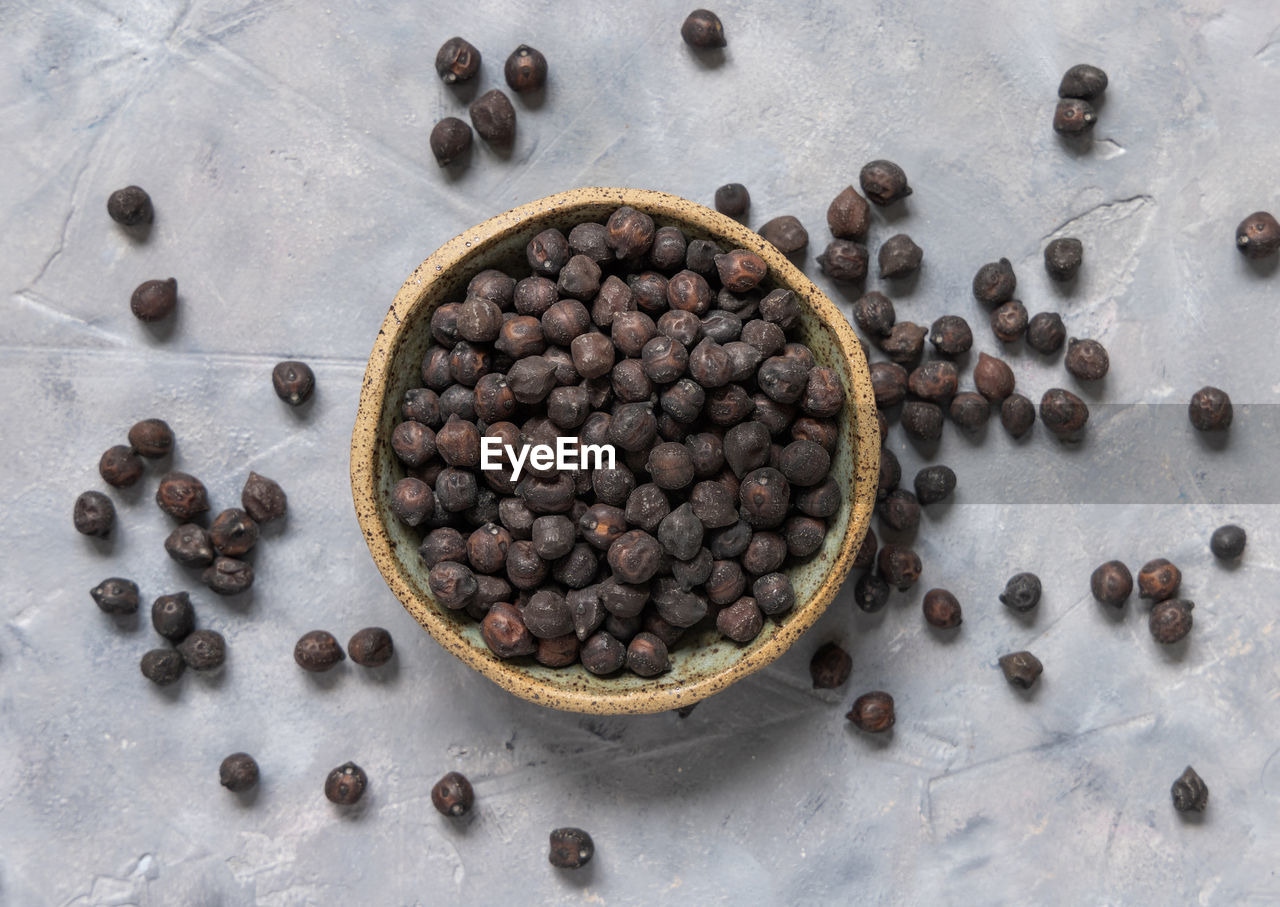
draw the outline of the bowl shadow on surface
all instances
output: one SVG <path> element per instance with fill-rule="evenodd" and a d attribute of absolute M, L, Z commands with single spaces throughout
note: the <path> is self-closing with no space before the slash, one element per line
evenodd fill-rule
<path fill-rule="evenodd" d="M 847 578 L 826 616 L 778 661 L 697 704 L 692 713 L 682 718 L 675 710 L 647 715 L 593 716 L 542 708 L 506 693 L 491 682 L 476 688 L 478 712 L 502 715 L 513 729 L 506 749 L 524 748 L 516 763 L 529 769 L 551 762 L 569 790 L 602 789 L 631 803 L 674 799 L 711 786 L 740 783 L 744 776 L 782 764 L 793 754 L 796 735 L 788 730 L 820 722 L 847 723 L 843 717 L 856 693 L 872 684 L 872 675 L 860 676 L 860 667 L 873 659 L 864 653 L 876 645 L 876 635 L 849 629 L 843 613 L 851 609 L 852 578 Z M 849 680 L 835 689 L 814 689 L 807 668 L 814 652 L 827 642 L 836 641 L 850 654 L 855 666 Z M 888 748 L 893 734 L 874 735 L 858 732 L 870 750 Z M 856 613 L 876 623 L 885 620 L 889 607 L 874 614 Z M 463 664 L 458 683 L 479 683 Z"/>
<path fill-rule="evenodd" d="M 859 687 L 871 682 L 870 676 L 859 677 L 859 666 L 871 660 L 865 652 L 876 645 L 876 636 L 861 631 L 888 618 L 890 606 L 869 614 L 853 606 L 851 598 L 856 569 L 848 576 L 824 617 L 777 661 L 724 690 L 700 701 L 689 715 L 681 718 L 675 710 L 646 715 L 590 716 L 541 708 L 508 695 L 492 684 L 486 685 L 493 704 L 521 725 L 514 739 L 551 752 L 567 774 L 591 776 L 614 793 L 625 793 L 638 799 L 683 795 L 684 786 L 651 785 L 654 775 L 698 786 L 731 783 L 753 763 L 778 764 L 791 737 L 785 730 L 788 725 L 841 720 Z M 849 653 L 855 666 L 849 680 L 835 689 L 814 689 L 807 669 L 814 652 L 833 640 Z M 645 772 L 628 774 L 625 790 L 619 789 L 616 759 L 607 758 L 611 750 L 647 767 Z M 847 625 L 846 612 L 855 612 L 859 626 L 855 631 Z M 913 599 L 909 594 L 894 593 L 905 602 Z M 709 770 L 705 776 L 698 773 L 705 765 Z"/>
<path fill-rule="evenodd" d="M 557 783 L 576 790 L 607 790 L 609 795 L 637 803 L 685 798 L 692 790 L 737 783 L 743 775 L 763 765 L 782 765 L 792 750 L 794 737 L 786 728 L 834 718 L 847 708 L 847 684 L 834 691 L 809 691 L 808 676 L 796 680 L 765 669 L 700 702 L 688 717 L 680 717 L 675 710 L 646 715 L 586 715 L 542 708 L 507 694 L 491 683 L 478 709 L 504 713 L 515 730 L 516 764 L 534 766 L 547 762 L 555 763 Z M 820 693 L 837 694 L 835 702 Z"/>

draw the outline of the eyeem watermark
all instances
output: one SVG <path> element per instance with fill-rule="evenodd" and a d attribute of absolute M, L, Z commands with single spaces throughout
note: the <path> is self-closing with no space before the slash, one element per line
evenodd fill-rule
<path fill-rule="evenodd" d="M 524 445 L 517 449 L 502 443 L 499 437 L 486 436 L 481 439 L 481 456 L 480 469 L 485 470 L 497 470 L 503 467 L 503 452 L 513 467 L 511 481 L 517 481 L 526 462 L 535 469 L 544 470 L 554 467 L 558 471 L 570 471 L 580 469 L 615 469 L 616 455 L 613 445 L 581 444 L 577 437 L 569 436 L 558 437 L 554 446 L 544 444 Z"/>

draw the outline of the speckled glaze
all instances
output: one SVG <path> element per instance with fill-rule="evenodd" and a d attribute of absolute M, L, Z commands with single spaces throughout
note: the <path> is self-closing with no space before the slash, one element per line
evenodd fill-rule
<path fill-rule="evenodd" d="M 365 373 L 351 447 L 351 482 L 356 514 L 372 555 L 387 584 L 415 619 L 445 648 L 507 691 L 547 707 L 592 714 L 653 713 L 694 704 L 779 658 L 819 617 L 840 589 L 866 531 L 874 505 L 879 465 L 879 435 L 867 362 L 851 326 L 830 301 L 782 254 L 750 229 L 702 205 L 661 192 L 621 188 L 579 188 L 547 197 L 498 215 L 446 243 L 419 266 L 401 287 L 379 332 Z M 578 665 L 562 669 L 545 668 L 530 658 L 508 661 L 497 658 L 482 641 L 479 623 L 436 604 L 429 591 L 426 571 L 417 553 L 418 533 L 397 521 L 387 505 L 390 488 L 405 474 L 388 444 L 405 390 L 420 385 L 419 364 L 431 341 L 427 324 L 437 305 L 461 299 L 470 278 L 489 267 L 527 273 L 524 247 L 535 234 L 552 226 L 566 231 L 579 221 L 603 220 L 621 204 L 649 213 L 659 226 L 677 225 L 689 238 L 711 239 L 723 248 L 746 248 L 762 256 L 770 269 L 761 286 L 791 288 L 803 302 L 799 336 L 813 351 L 816 361 L 837 371 L 848 394 L 831 473 L 847 492 L 848 504 L 830 521 L 823 549 L 808 562 L 790 570 L 798 605 L 779 622 L 769 621 L 754 641 L 741 647 L 710 631 L 673 651 L 671 670 L 657 678 L 642 678 L 625 672 L 613 677 L 596 677 Z"/>

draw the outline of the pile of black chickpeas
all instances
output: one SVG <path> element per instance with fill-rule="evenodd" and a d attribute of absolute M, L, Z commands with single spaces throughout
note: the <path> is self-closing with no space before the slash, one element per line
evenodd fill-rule
<path fill-rule="evenodd" d="M 668 670 L 671 650 L 689 630 L 712 627 L 739 645 L 756 639 L 768 618 L 781 619 L 797 602 L 787 568 L 816 556 L 846 493 L 830 473 L 846 394 L 839 376 L 795 338 L 802 303 L 790 289 L 766 289 L 767 264 L 755 253 L 689 237 L 630 207 L 620 207 L 606 220 L 540 232 L 527 245 L 528 274 L 485 270 L 468 282 L 465 299 L 439 306 L 429 319 L 432 341 L 421 364 L 423 386 L 407 391 L 390 443 L 406 474 L 393 487 L 389 504 L 399 520 L 424 532 L 420 549 L 432 596 L 440 605 L 481 622 L 483 639 L 500 659 L 531 656 L 544 666 L 565 667 L 576 663 L 601 676 L 626 668 L 644 677 Z M 576 436 L 581 445 L 612 445 L 615 463 L 563 471 L 519 452 L 555 443 L 561 435 Z M 481 469 L 486 437 L 504 445 L 497 469 Z"/>

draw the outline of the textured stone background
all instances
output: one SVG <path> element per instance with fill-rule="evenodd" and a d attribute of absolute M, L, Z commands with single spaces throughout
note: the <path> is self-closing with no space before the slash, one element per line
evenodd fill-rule
<path fill-rule="evenodd" d="M 0 211 L 4 225 L 0 422 L 5 426 L 0 627 L 0 904 L 595 902 L 1259 903 L 1280 901 L 1280 646 L 1276 608 L 1276 296 L 1280 274 L 1247 264 L 1232 248 L 1233 227 L 1250 210 L 1276 207 L 1280 9 L 1248 2 L 1006 3 L 720 4 L 730 43 L 722 65 L 706 66 L 678 40 L 686 4 L 178 2 L 160 0 L 4 0 L 0 81 Z M 981 447 L 949 430 L 936 456 L 960 474 L 955 503 L 924 520 L 922 585 L 875 617 L 856 613 L 846 592 L 798 647 L 773 666 L 680 718 L 594 719 L 549 712 L 505 695 L 444 653 L 397 605 L 368 558 L 349 503 L 346 450 L 365 356 L 398 284 L 438 244 L 496 211 L 575 185 L 638 185 L 709 201 L 717 184 L 739 179 L 752 189 L 751 224 L 791 212 L 811 228 L 806 270 L 826 240 L 825 206 L 869 158 L 886 156 L 906 167 L 916 194 L 874 228 L 872 243 L 905 229 L 927 250 L 916 286 L 892 289 L 902 318 L 926 322 L 951 311 L 972 319 L 979 350 L 997 347 L 967 286 L 978 264 L 1004 254 L 1014 261 L 1027 308 L 1061 310 L 1072 334 L 1102 339 L 1114 358 L 1084 445 L 1067 451 L 1039 429 L 1018 445 L 995 426 Z M 289 525 L 260 544 L 253 593 L 228 602 L 193 588 L 201 622 L 228 636 L 226 671 L 156 690 L 136 670 L 153 630 L 99 614 L 86 591 L 108 574 L 135 577 L 146 600 L 192 583 L 159 549 L 168 526 L 150 501 L 155 475 L 116 498 L 121 525 L 102 545 L 71 532 L 70 507 L 79 490 L 100 486 L 96 460 L 138 417 L 164 416 L 179 435 L 174 465 L 204 477 L 216 508 L 232 504 L 249 467 L 281 480 L 290 495 Z M 499 84 L 501 60 L 522 40 L 546 52 L 553 75 L 541 106 L 520 104 L 519 141 L 508 157 L 478 146 L 464 173 L 439 172 L 426 149 L 431 124 L 466 107 L 432 72 L 435 48 L 457 32 L 484 51 L 480 90 Z M 1087 596 L 1091 568 L 1112 556 L 1137 565 L 1159 555 L 1180 563 L 1197 622 L 1189 645 L 1159 651 L 1136 602 L 1111 618 Z M 400 654 L 388 669 L 303 676 L 289 657 L 294 639 L 315 626 L 346 636 L 370 622 L 391 628 Z M 1059 74 L 1080 60 L 1104 65 L 1112 81 L 1091 148 L 1067 148 L 1049 128 Z M 1185 423 L 1185 400 L 1206 382 L 1228 388 L 1239 408 L 1229 445 L 1204 444 Z M 158 219 L 147 243 L 130 242 L 105 216 L 106 194 L 133 181 L 152 192 Z M 177 276 L 182 306 L 173 324 L 150 330 L 129 316 L 127 296 L 141 279 Z M 590 829 L 599 853 L 588 871 L 564 876 L 546 866 L 546 832 L 565 823 Z M 841 716 L 856 693 L 890 689 L 901 713 L 892 737 L 860 737 Z M 450 825 L 429 807 L 429 785 L 447 769 L 465 770 L 478 790 L 474 820 Z M 320 387 L 311 406 L 290 412 L 270 392 L 270 367 L 286 355 L 313 363 Z M 350 757 L 368 769 L 372 788 L 358 812 L 341 816 L 320 795 L 326 770 Z M 1057 232 L 1084 239 L 1088 264 L 1070 293 L 1049 286 L 1038 256 Z M 856 662 L 850 685 L 830 695 L 809 689 L 807 659 L 824 640 L 842 639 Z M 935 584 L 957 592 L 967 620 L 953 640 L 932 634 L 919 616 L 919 594 Z M 1190 761 L 1213 790 L 1203 822 L 1183 822 L 1170 807 L 1168 785 Z M 1019 621 L 994 599 L 1007 575 L 1035 569 L 1047 587 L 1038 615 Z M 245 802 L 218 788 L 217 762 L 239 748 L 256 754 L 265 779 Z M 1039 691 L 1022 697 L 1003 682 L 995 657 L 1024 646 L 1046 662 Z M 1005 351 L 1030 397 L 1072 378 L 1020 346 Z M 1236 570 L 1212 562 L 1207 535 L 1227 519 L 1249 527 L 1249 552 Z M 923 457 L 896 432 L 891 442 L 911 476 Z M 816 276 L 844 308 L 857 295 Z"/>

